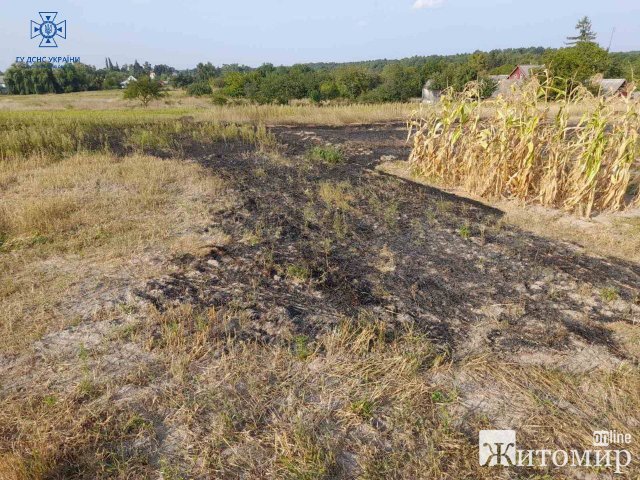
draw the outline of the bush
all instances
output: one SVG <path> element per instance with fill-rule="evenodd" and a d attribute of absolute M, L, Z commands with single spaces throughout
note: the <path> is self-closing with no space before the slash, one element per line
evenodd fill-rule
<path fill-rule="evenodd" d="M 215 91 L 211 96 L 211 100 L 214 105 L 218 105 L 222 106 L 227 104 L 229 100 L 225 95 L 218 91 Z"/>
<path fill-rule="evenodd" d="M 211 95 L 213 92 L 211 87 L 209 83 L 201 81 L 202 82 L 193 83 L 187 86 L 186 91 L 188 95 L 195 96 L 200 96 Z"/>
<path fill-rule="evenodd" d="M 307 155 L 311 160 L 323 162 L 335 165 L 344 162 L 344 156 L 342 152 L 339 148 L 332 146 L 315 146 L 309 151 Z"/>

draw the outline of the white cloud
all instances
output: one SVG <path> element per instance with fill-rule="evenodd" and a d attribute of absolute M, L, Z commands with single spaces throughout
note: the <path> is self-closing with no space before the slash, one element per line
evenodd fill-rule
<path fill-rule="evenodd" d="M 417 9 L 434 8 L 439 6 L 443 4 L 445 0 L 415 0 L 414 4 L 413 5 L 413 9 Z"/>

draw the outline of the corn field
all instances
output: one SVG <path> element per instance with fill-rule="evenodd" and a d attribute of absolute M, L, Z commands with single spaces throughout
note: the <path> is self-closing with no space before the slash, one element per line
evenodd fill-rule
<path fill-rule="evenodd" d="M 444 92 L 439 109 L 414 115 L 409 124 L 413 145 L 410 162 L 416 174 L 440 185 L 460 187 L 477 195 L 488 198 L 509 198 L 561 209 L 586 217 L 598 212 L 617 211 L 640 205 L 640 139 L 640 102 L 629 99 L 596 97 L 582 86 L 567 93 L 554 87 L 559 80 L 547 78 L 543 81 L 533 80 L 513 91 L 511 95 L 501 96 L 492 103 L 479 101 L 479 86 L 471 84 L 463 93 Z M 578 118 L 571 112 L 582 111 Z"/>

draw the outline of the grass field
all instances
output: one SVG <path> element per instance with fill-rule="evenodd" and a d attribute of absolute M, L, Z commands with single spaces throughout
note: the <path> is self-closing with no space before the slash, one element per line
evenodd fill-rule
<path fill-rule="evenodd" d="M 216 106 L 206 99 L 187 96 L 181 91 L 170 91 L 165 99 L 151 103 L 148 109 L 141 109 L 136 102 L 124 100 L 121 91 L 101 91 L 67 94 L 27 96 L 0 96 L 0 111 L 22 111 L 35 112 L 66 111 L 71 119 L 76 111 L 89 111 L 117 119 L 122 115 L 138 117 L 160 117 L 175 118 L 188 115 L 198 120 L 221 122 L 279 124 L 316 124 L 339 125 L 354 123 L 369 123 L 393 121 L 405 121 L 416 108 L 416 104 L 404 103 L 318 106 L 307 104 L 289 106 L 265 105 L 240 105 Z"/>
<path fill-rule="evenodd" d="M 415 180 L 404 161 L 411 154 L 404 123 L 416 105 L 300 106 L 216 106 L 175 93 L 145 110 L 122 101 L 119 91 L 38 97 L 0 97 L 0 399 L 0 479 L 163 478 L 234 478 L 347 479 L 614 478 L 608 468 L 567 468 L 493 469 L 479 466 L 477 436 L 480 429 L 515 428 L 521 448 L 590 448 L 593 429 L 631 433 L 633 461 L 619 478 L 636 478 L 640 473 L 637 433 L 640 427 L 640 279 L 637 218 L 631 212 L 598 226 L 600 235 L 584 236 L 571 216 L 554 211 L 549 215 L 566 220 L 564 234 L 545 217 L 513 205 L 500 211 L 467 198 L 374 172 L 376 166 L 402 160 L 406 177 Z"/>

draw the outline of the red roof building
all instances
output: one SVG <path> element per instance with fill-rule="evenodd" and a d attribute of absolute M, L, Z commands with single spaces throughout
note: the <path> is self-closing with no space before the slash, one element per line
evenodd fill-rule
<path fill-rule="evenodd" d="M 544 69 L 544 65 L 518 65 L 511 73 L 508 77 L 509 80 L 523 80 L 528 79 L 531 75 L 533 71 L 538 70 Z"/>

